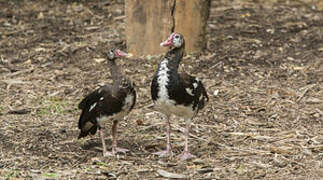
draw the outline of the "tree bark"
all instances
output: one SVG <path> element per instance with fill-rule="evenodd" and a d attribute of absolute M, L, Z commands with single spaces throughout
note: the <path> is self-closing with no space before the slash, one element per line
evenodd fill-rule
<path fill-rule="evenodd" d="M 205 36 L 205 31 L 209 14 L 210 0 L 176 0 L 175 15 L 175 32 L 179 32 L 184 35 L 186 46 L 185 45 L 186 52 L 191 53 L 199 52 L 204 49 L 206 45 Z"/>
<path fill-rule="evenodd" d="M 147 55 L 153 55 L 165 52 L 167 49 L 159 47 L 159 44 L 167 38 L 169 34 L 175 31 L 183 34 L 186 41 L 186 52 L 192 53 L 201 51 L 205 46 L 205 29 L 207 22 L 209 12 L 210 0 L 126 0 L 125 8 L 126 14 L 126 38 L 128 51 L 136 56 Z"/>
<path fill-rule="evenodd" d="M 127 45 L 128 51 L 137 56 L 144 55 L 160 54 L 166 50 L 158 45 L 169 35 L 173 28 L 174 22 L 172 15 L 172 7 L 174 6 L 175 0 L 126 0 L 125 7 L 127 28 L 126 26 L 126 35 Z"/>

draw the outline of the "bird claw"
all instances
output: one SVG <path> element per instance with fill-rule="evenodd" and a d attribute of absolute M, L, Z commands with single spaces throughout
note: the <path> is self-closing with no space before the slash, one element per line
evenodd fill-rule
<path fill-rule="evenodd" d="M 195 158 L 196 156 L 187 151 L 184 151 L 183 153 L 178 156 L 182 161 L 183 161 Z"/>
<path fill-rule="evenodd" d="M 173 152 L 171 151 L 169 151 L 165 150 L 167 151 L 162 151 L 153 153 L 151 154 L 158 155 L 160 157 L 164 157 L 173 156 Z"/>

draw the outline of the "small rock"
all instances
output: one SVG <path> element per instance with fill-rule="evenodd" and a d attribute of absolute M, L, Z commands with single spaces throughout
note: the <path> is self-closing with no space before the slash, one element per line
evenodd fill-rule
<path fill-rule="evenodd" d="M 44 17 L 44 16 L 43 12 L 40 12 L 37 17 L 37 19 L 43 19 Z"/>
<path fill-rule="evenodd" d="M 296 60 L 292 57 L 287 57 L 287 60 L 292 61 Z"/>
<path fill-rule="evenodd" d="M 273 29 L 268 29 L 265 31 L 271 34 L 274 34 L 275 30 Z"/>
<path fill-rule="evenodd" d="M 152 58 L 152 56 L 151 55 L 147 55 L 146 58 L 147 60 L 151 60 Z"/>
<path fill-rule="evenodd" d="M 106 60 L 104 59 L 106 58 L 94 58 L 94 62 L 95 60 L 97 63 L 101 63 Z"/>
<path fill-rule="evenodd" d="M 168 178 L 179 179 L 183 179 L 187 178 L 187 176 L 180 174 L 172 173 L 159 169 L 158 171 L 157 169 L 157 173 L 162 176 Z"/>
<path fill-rule="evenodd" d="M 104 171 L 106 172 L 103 172 L 101 173 L 107 177 L 112 180 L 113 179 L 117 179 L 117 176 L 114 174 L 110 172 Z"/>
<path fill-rule="evenodd" d="M 215 90 L 213 93 L 214 96 L 217 96 L 219 92 L 219 90 Z"/>

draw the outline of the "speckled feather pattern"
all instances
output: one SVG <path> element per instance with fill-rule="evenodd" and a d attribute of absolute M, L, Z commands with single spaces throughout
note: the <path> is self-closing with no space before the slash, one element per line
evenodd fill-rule
<path fill-rule="evenodd" d="M 166 114 L 173 114 L 184 117 L 191 118 L 197 113 L 197 111 L 203 108 L 205 103 L 208 99 L 205 89 L 201 81 L 197 78 L 191 76 L 184 73 L 178 73 L 178 67 L 181 60 L 183 56 L 183 49 L 179 48 L 175 48 L 168 52 L 160 63 L 152 81 L 151 88 L 151 93 L 156 109 Z"/>

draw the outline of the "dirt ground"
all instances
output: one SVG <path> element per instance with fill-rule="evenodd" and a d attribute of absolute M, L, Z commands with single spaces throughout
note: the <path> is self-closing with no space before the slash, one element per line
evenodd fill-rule
<path fill-rule="evenodd" d="M 160 115 L 151 109 L 150 84 L 154 71 L 162 56 L 148 56 L 140 58 L 124 59 L 118 62 L 128 76 L 136 83 L 138 100 L 134 110 L 121 124 L 119 130 L 119 146 L 132 150 L 128 154 L 119 154 L 115 157 L 103 157 L 101 145 L 98 134 L 79 141 L 77 124 L 80 113 L 77 106 L 81 99 L 100 84 L 111 82 L 109 70 L 104 60 L 104 53 L 111 47 L 125 48 L 125 18 L 122 0 L 112 1 L 63 1 L 12 1 L 0 0 L 0 179 L 167 179 L 167 171 L 174 178 L 201 179 L 319 179 L 323 177 L 323 13 L 323 5 L 318 1 L 309 4 L 298 1 L 276 0 L 269 1 L 213 0 L 207 30 L 207 49 L 198 55 L 189 55 L 184 58 L 180 69 L 201 78 L 210 97 L 210 102 L 193 121 L 190 139 L 190 149 L 198 158 L 184 163 L 175 158 L 160 158 L 151 154 L 166 147 L 165 127 Z M 178 154 L 183 150 L 184 134 L 184 120 L 172 116 L 172 141 L 174 152 Z M 110 148 L 111 140 L 107 137 L 107 143 Z M 108 135 L 111 129 L 106 126 Z"/>

